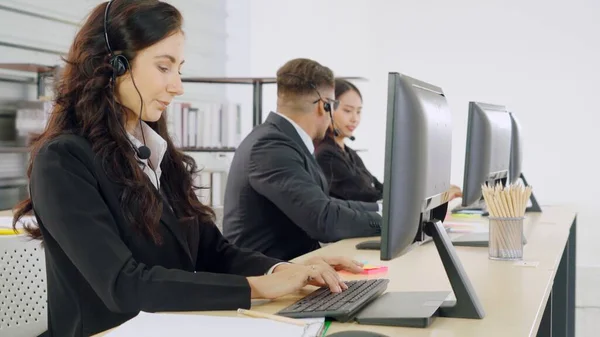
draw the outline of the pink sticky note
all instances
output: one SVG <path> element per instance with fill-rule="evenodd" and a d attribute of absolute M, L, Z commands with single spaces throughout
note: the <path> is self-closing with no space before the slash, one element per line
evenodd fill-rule
<path fill-rule="evenodd" d="M 387 266 L 379 266 L 367 264 L 363 266 L 364 272 L 363 270 L 362 274 L 373 274 L 378 273 L 387 272 L 388 268 Z"/>

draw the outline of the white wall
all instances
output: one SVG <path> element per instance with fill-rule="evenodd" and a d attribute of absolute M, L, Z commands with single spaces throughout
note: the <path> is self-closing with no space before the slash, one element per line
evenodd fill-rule
<path fill-rule="evenodd" d="M 227 0 L 226 5 L 227 16 L 226 25 L 226 30 L 228 38 L 226 42 L 226 47 L 228 58 L 226 64 L 226 76 L 233 77 L 241 77 L 250 76 L 250 69 L 252 68 L 251 55 L 251 51 L 252 31 L 250 30 L 251 20 L 251 14 L 252 3 L 249 1 Z M 234 98 L 235 102 L 242 104 L 243 110 L 241 123 L 244 137 L 251 129 L 253 119 L 252 114 L 252 101 L 253 93 L 251 85 L 241 85 L 225 85 L 228 98 Z"/>
<path fill-rule="evenodd" d="M 599 2 L 591 0 L 554 1 L 542 0 L 519 1 L 487 0 L 392 0 L 387 1 L 335 0 L 326 1 L 308 0 L 253 0 L 245 18 L 229 23 L 240 31 L 249 30 L 250 51 L 231 56 L 234 63 L 237 56 L 249 59 L 251 64 L 234 75 L 274 76 L 277 68 L 290 59 L 298 57 L 312 58 L 333 69 L 337 75 L 366 76 L 369 82 L 357 83 L 364 96 L 364 110 L 362 124 L 356 132 L 355 148 L 366 148 L 368 152 L 361 154 L 373 173 L 382 178 L 383 163 L 387 72 L 397 71 L 442 87 L 446 92 L 453 114 L 454 126 L 452 175 L 454 183 L 462 184 L 468 101 L 473 100 L 506 105 L 517 114 L 524 128 L 524 171 L 541 204 L 569 203 L 576 206 L 579 213 L 578 258 L 579 274 L 586 277 L 586 284 L 600 284 L 600 276 L 590 280 L 587 275 L 596 275 L 600 264 L 600 227 L 594 217 L 595 191 L 600 189 L 595 175 L 598 171 L 596 131 L 600 120 L 597 102 L 597 80 L 600 76 Z M 275 88 L 270 88 L 265 95 L 264 114 L 275 107 Z M 595 290 L 582 284 L 579 290 L 585 293 Z M 600 296 L 596 301 L 584 305 L 600 306 Z M 245 0 L 229 0 L 236 4 Z"/>

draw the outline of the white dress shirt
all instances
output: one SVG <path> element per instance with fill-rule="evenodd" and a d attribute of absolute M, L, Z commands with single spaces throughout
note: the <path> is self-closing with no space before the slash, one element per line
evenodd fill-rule
<path fill-rule="evenodd" d="M 150 149 L 151 153 L 150 158 L 145 160 L 137 158 L 143 163 L 141 167 L 150 180 L 158 190 L 160 186 L 161 169 L 160 166 L 167 149 L 167 142 L 156 132 L 144 122 L 141 123 L 143 129 L 144 137 L 142 137 L 140 126 L 140 124 L 137 125 L 132 134 L 127 132 L 127 135 L 136 148 L 144 145 L 142 141 L 145 138 L 145 145 Z M 278 265 L 286 263 L 287 262 L 281 262 L 274 265 L 268 270 L 266 274 L 271 274 Z M 153 168 L 150 167 L 148 162 L 149 160 Z"/>
<path fill-rule="evenodd" d="M 312 138 L 308 134 L 305 130 L 294 121 L 285 115 L 278 112 L 274 112 L 288 121 L 289 121 L 296 130 L 298 134 L 301 138 L 304 143 L 311 154 L 314 154 L 314 146 Z"/>
<path fill-rule="evenodd" d="M 141 125 L 144 137 L 142 137 L 140 124 L 136 124 L 136 128 L 134 129 L 133 134 L 127 132 L 127 135 L 136 148 L 145 145 L 141 140 L 145 139 L 145 144 L 150 150 L 151 154 L 149 159 L 138 159 L 144 164 L 140 166 L 156 188 L 159 189 L 160 185 L 161 169 L 160 165 L 167 149 L 167 142 L 156 132 L 143 121 Z M 152 167 L 150 167 L 149 162 L 150 162 Z"/>

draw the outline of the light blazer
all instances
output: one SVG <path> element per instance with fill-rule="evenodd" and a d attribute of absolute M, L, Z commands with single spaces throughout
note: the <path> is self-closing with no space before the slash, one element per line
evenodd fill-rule
<path fill-rule="evenodd" d="M 119 200 L 120 187 L 109 180 L 89 144 L 84 138 L 74 135 L 62 135 L 44 145 L 34 160 L 30 184 L 30 189 L 35 215 L 43 235 L 46 258 L 49 329 L 50 336 L 86 336 L 106 330 L 124 322 L 141 312 L 175 311 L 229 310 L 250 307 L 250 288 L 245 276 L 261 275 L 280 260 L 269 258 L 261 254 L 239 249 L 226 241 L 213 223 L 201 223 L 196 220 L 185 223 L 179 221 L 165 202 L 158 230 L 164 242 L 159 246 L 137 233 L 123 215 Z"/>
<path fill-rule="evenodd" d="M 268 256 L 288 260 L 320 248 L 319 242 L 332 242 L 347 238 L 379 235 L 382 218 L 377 212 L 379 208 L 378 204 L 355 201 L 346 201 L 330 197 L 327 183 L 317 162 L 304 143 L 293 125 L 281 116 L 271 113 L 265 122 L 257 127 L 242 141 L 234 156 L 226 184 L 223 227 L 225 236 L 236 245 L 261 252 Z"/>

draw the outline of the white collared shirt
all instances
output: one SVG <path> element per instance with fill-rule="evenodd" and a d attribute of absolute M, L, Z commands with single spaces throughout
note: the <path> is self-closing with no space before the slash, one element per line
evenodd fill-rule
<path fill-rule="evenodd" d="M 144 172 L 150 179 L 150 180 L 158 190 L 160 185 L 161 170 L 160 165 L 167 149 L 167 142 L 157 133 L 145 123 L 143 121 L 142 124 L 146 146 L 151 150 L 151 156 L 148 160 L 137 159 L 145 164 L 141 166 Z M 139 123 L 133 133 L 135 134 L 126 133 L 136 148 L 141 146 L 143 146 Z M 272 266 L 265 274 L 271 274 L 277 266 L 288 262 L 280 262 Z M 152 168 L 147 164 L 149 159 L 154 169 L 154 174 Z"/>
<path fill-rule="evenodd" d="M 299 135 L 303 141 L 305 145 L 311 154 L 314 154 L 314 146 L 312 138 L 308 134 L 305 130 L 294 121 L 285 115 L 278 112 L 275 112 L 275 113 L 289 121 L 294 127 Z"/>
<path fill-rule="evenodd" d="M 145 160 L 137 158 L 145 164 L 141 166 L 144 172 L 158 190 L 160 186 L 161 168 L 160 166 L 167 149 L 167 142 L 156 132 L 144 122 L 141 123 L 143 130 L 144 137 L 142 137 L 140 126 L 140 124 L 137 124 L 132 136 L 128 131 L 127 135 L 136 148 L 144 145 L 142 141 L 145 137 L 145 145 L 150 149 L 151 153 L 150 158 Z M 148 159 L 154 169 L 154 171 L 148 163 Z"/>

